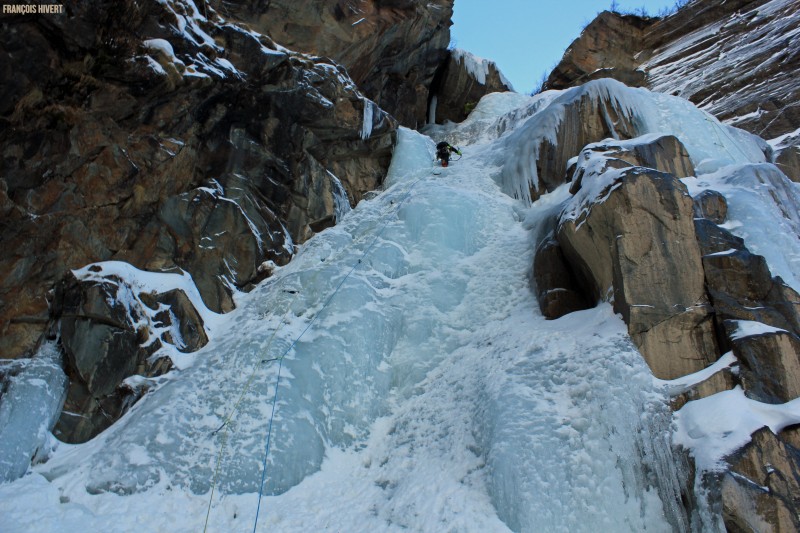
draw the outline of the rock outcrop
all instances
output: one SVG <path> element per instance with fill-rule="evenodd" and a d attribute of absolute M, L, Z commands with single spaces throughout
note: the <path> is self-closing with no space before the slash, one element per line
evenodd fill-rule
<path fill-rule="evenodd" d="M 728 146 L 730 150 L 750 151 L 751 164 L 738 164 L 718 191 L 700 189 L 692 199 L 686 184 L 707 183 L 701 174 L 704 137 L 720 129 L 731 142 L 738 132 L 715 125 L 708 130 L 707 118 L 678 114 L 672 121 L 687 120 L 705 132 L 687 133 L 685 126 L 659 123 L 659 131 L 680 131 L 679 136 L 650 134 L 645 103 L 635 100 L 640 91 L 621 87 L 617 82 L 602 80 L 588 83 L 547 102 L 521 129 L 509 136 L 509 145 L 523 163 L 503 168 L 508 192 L 534 198 L 570 180 L 569 197 L 562 205 L 555 234 L 543 235 L 534 259 L 534 279 L 542 314 L 551 319 L 580 308 L 580 295 L 588 302 L 608 301 L 626 322 L 631 337 L 656 377 L 671 380 L 703 371 L 690 387 L 676 385 L 674 408 L 740 385 L 749 400 L 781 405 L 800 397 L 800 295 L 770 270 L 766 258 L 750 251 L 743 240 L 724 229 L 730 209 L 726 193 L 736 200 L 737 224 L 759 226 L 743 209 L 774 210 L 777 218 L 771 222 L 794 229 L 798 202 L 792 184 L 771 165 L 760 164 L 764 142 L 745 135 Z M 790 531 L 798 505 L 790 483 L 772 491 L 749 491 L 752 486 L 769 484 L 756 474 L 774 455 L 777 465 L 769 475 L 774 480 L 799 480 L 800 464 L 786 445 L 782 431 L 771 444 L 758 435 L 733 458 L 720 490 L 727 525 L 766 523 L 765 530 Z M 730 189 L 750 191 L 761 188 L 768 191 L 759 205 L 754 192 L 744 201 Z M 666 96 L 653 105 L 664 108 L 673 107 Z M 716 362 L 718 369 L 713 375 L 705 369 Z M 607 133 L 608 139 L 592 138 Z"/>
<path fill-rule="evenodd" d="M 563 89 L 575 86 L 594 79 L 613 78 L 623 82 L 627 85 L 637 87 L 645 85 L 647 77 L 640 67 L 635 54 L 642 48 L 645 35 L 656 20 L 633 15 L 624 15 L 604 10 L 582 30 L 581 36 L 569 46 L 560 62 L 549 75 L 542 89 Z"/>
<path fill-rule="evenodd" d="M 425 124 L 430 87 L 437 69 L 447 59 L 454 0 L 380 0 L 323 2 L 318 0 L 272 0 L 255 2 L 208 2 L 224 16 L 233 15 L 261 33 L 271 36 L 277 42 L 293 50 L 331 58 L 345 67 L 352 79 L 365 94 L 404 125 L 412 128 Z"/>
<path fill-rule="evenodd" d="M 489 93 L 510 91 L 514 89 L 504 77 L 494 62 L 477 57 L 463 50 L 455 49 L 450 52 L 446 61 L 437 73 L 432 85 L 427 121 L 428 124 L 442 123 L 446 121 L 462 122 L 475 107 L 482 97 Z"/>
<path fill-rule="evenodd" d="M 705 290 L 701 259 L 692 221 L 692 200 L 683 185 L 672 175 L 646 170 L 639 166 L 618 171 L 600 193 L 605 201 L 590 206 L 576 217 L 562 215 L 557 235 L 568 261 L 586 282 L 594 301 L 611 300 L 628 325 L 630 334 L 657 377 L 671 379 L 701 370 L 716 359 L 717 351 L 712 317 Z"/>
<path fill-rule="evenodd" d="M 66 2 L 64 15 L 2 18 L 1 64 L 14 67 L 1 89 L 3 169 L 0 181 L 1 243 L 8 252 L 0 261 L 0 351 L 6 357 L 19 357 L 33 346 L 48 320 L 46 292 L 66 271 L 97 261 L 124 260 L 141 269 L 161 271 L 179 268 L 192 273 L 209 308 L 222 312 L 232 308 L 232 287 L 245 288 L 262 278 L 257 267 L 266 260 L 284 264 L 293 254 L 293 244 L 305 239 L 381 183 L 388 165 L 396 122 L 360 93 L 342 68 L 320 58 L 313 59 L 284 50 L 268 38 L 221 19 L 209 9 L 208 18 L 190 2 Z M 24 61 L 18 47 L 25 42 Z"/>
<path fill-rule="evenodd" d="M 728 531 L 750 531 L 786 533 L 800 530 L 800 519 L 797 514 L 797 507 L 800 500 L 800 478 L 797 474 L 800 463 L 800 455 L 795 436 L 797 430 L 789 429 L 776 436 L 766 427 L 753 434 L 751 444 L 731 458 L 731 467 L 722 480 L 723 518 Z"/>
<path fill-rule="evenodd" d="M 541 312 L 546 318 L 553 319 L 558 318 L 572 312 L 588 308 L 595 304 L 595 300 L 590 300 L 578 281 L 576 276 L 564 255 L 564 251 L 552 232 L 548 237 L 544 239 L 537 249 L 533 266 L 534 282 L 537 293 L 537 298 Z"/>
<path fill-rule="evenodd" d="M 59 329 L 57 333 L 66 358 L 65 367 L 70 382 L 63 412 L 54 429 L 54 433 L 60 440 L 68 442 L 83 442 L 94 436 L 117 420 L 153 383 L 146 378 L 158 377 L 173 368 L 172 353 L 195 352 L 208 342 L 204 320 L 198 307 L 206 314 L 211 313 L 201 302 L 193 301 L 180 286 L 190 283 L 187 277 L 176 274 L 155 274 L 165 281 L 162 285 L 176 287 L 158 292 L 149 288 L 145 282 L 129 279 L 134 269 L 123 263 L 117 263 L 118 269 L 95 265 L 84 268 L 78 274 L 68 273 L 55 288 L 51 311 Z M 145 278 L 154 274 L 140 272 Z"/>
<path fill-rule="evenodd" d="M 800 118 L 800 109 L 796 104 L 800 95 L 800 86 L 796 74 L 800 64 L 800 44 L 791 35 L 800 22 L 800 11 L 797 0 L 714 0 L 691 2 L 665 18 L 645 17 L 606 12 L 600 14 L 569 47 L 562 60 L 549 76 L 543 88 L 558 89 L 574 86 L 599 77 L 613 77 L 629 85 L 644 86 L 656 91 L 682 96 L 724 121 L 767 138 L 776 138 L 796 131 Z M 795 180 L 800 179 L 796 166 L 798 145 L 796 140 L 785 148 L 784 171 Z"/>

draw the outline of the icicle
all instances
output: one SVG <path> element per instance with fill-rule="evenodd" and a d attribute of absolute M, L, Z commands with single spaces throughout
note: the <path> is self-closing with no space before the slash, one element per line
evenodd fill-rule
<path fill-rule="evenodd" d="M 363 119 L 361 133 L 360 135 L 362 140 L 368 139 L 372 133 L 374 108 L 373 110 L 374 103 L 367 99 L 363 99 L 364 103 Z"/>
<path fill-rule="evenodd" d="M 430 101 L 428 115 L 428 124 L 436 124 L 436 116 L 438 99 L 436 95 L 433 95 Z"/>
<path fill-rule="evenodd" d="M 335 219 L 337 223 L 342 220 L 344 216 L 352 210 L 347 193 L 344 187 L 338 177 L 329 171 L 327 172 L 331 179 L 335 210 Z"/>

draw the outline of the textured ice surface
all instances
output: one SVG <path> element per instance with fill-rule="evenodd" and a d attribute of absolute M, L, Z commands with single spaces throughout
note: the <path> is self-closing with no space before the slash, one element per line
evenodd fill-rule
<path fill-rule="evenodd" d="M 661 390 L 627 336 L 625 326 L 607 305 L 545 322 L 528 284 L 535 243 L 569 196 L 565 187 L 544 196 L 530 208 L 502 192 L 501 170 L 510 138 L 570 91 L 529 97 L 512 95 L 486 97 L 463 125 L 429 128 L 437 141 L 444 137 L 463 145 L 465 157 L 444 170 L 433 164 L 433 140 L 402 129 L 384 191 L 373 200 L 363 201 L 338 223 L 303 244 L 297 257 L 249 294 L 238 296 L 236 312 L 214 319 L 212 339 L 184 369 L 141 401 L 120 421 L 88 444 L 60 447 L 48 463 L 34 467 L 33 474 L 0 487 L 0 511 L 7 531 L 142 530 L 199 531 L 210 505 L 209 531 L 252 530 L 279 358 L 284 356 L 258 527 L 270 531 L 684 531 L 688 520 L 677 506 L 680 477 L 669 447 L 669 413 Z M 725 431 L 738 429 L 735 413 L 708 424 L 726 397 L 681 412 L 691 450 L 726 450 Z M 748 403 L 746 428 L 763 414 L 779 422 L 794 419 L 794 403 L 769 409 Z M 723 161 L 730 156 L 712 143 L 693 148 Z M 731 143 L 759 158 L 758 143 Z M 685 129 L 710 121 L 694 115 Z"/>
<path fill-rule="evenodd" d="M 0 482 L 15 480 L 21 476 L 30 468 L 31 460 L 37 454 L 45 458 L 51 437 L 49 432 L 59 415 L 66 395 L 67 378 L 61 368 L 60 353 L 52 343 L 45 343 L 33 359 L 14 362 L 20 367 L 17 371 L 9 372 L 8 382 L 0 398 Z"/>

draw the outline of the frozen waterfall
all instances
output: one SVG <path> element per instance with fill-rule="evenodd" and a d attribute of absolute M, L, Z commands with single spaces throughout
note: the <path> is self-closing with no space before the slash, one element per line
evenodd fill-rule
<path fill-rule="evenodd" d="M 0 486 L 0 507 L 5 531 L 139 531 L 144 523 L 149 530 L 201 531 L 208 511 L 208 531 L 248 531 L 254 528 L 273 397 L 277 399 L 257 528 L 264 531 L 688 531 L 679 500 L 680 473 L 676 472 L 669 444 L 669 411 L 644 361 L 630 341 L 624 324 L 607 305 L 545 322 L 528 284 L 538 224 L 558 205 L 558 192 L 529 208 L 500 191 L 501 169 L 492 144 L 510 125 L 509 115 L 522 120 L 536 111 L 514 112 L 526 98 L 515 94 L 480 108 L 496 133 L 486 138 L 473 137 L 464 158 L 445 170 L 433 168 L 433 142 L 421 134 L 402 129 L 385 190 L 303 245 L 297 257 L 250 293 L 237 296 L 238 310 L 218 319 L 211 342 L 110 429 L 84 445 L 60 445 L 53 458 L 16 482 Z"/>

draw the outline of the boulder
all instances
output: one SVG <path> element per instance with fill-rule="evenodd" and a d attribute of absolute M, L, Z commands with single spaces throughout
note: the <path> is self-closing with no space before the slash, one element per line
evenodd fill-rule
<path fill-rule="evenodd" d="M 786 533 L 800 530 L 800 519 L 796 511 L 800 497 L 800 449 L 780 439 L 784 432 L 777 436 L 765 427 L 753 434 L 751 442 L 729 459 L 730 469 L 722 478 L 722 498 L 724 523 L 728 531 L 743 532 L 750 531 Z"/>
<path fill-rule="evenodd" d="M 724 324 L 728 337 L 732 339 L 733 352 L 740 362 L 740 375 L 743 387 L 748 397 L 765 403 L 780 404 L 800 397 L 800 337 L 787 331 L 772 331 L 760 334 L 740 337 L 735 335 L 740 321 L 726 320 Z"/>
<path fill-rule="evenodd" d="M 575 169 L 570 188 L 570 193 L 575 194 L 580 190 L 584 173 L 593 160 L 602 159 L 603 163 L 602 168 L 591 168 L 591 172 L 598 173 L 603 172 L 611 168 L 624 168 L 630 166 L 637 166 L 649 168 L 670 174 L 676 177 L 681 178 L 692 176 L 694 172 L 693 164 L 687 150 L 677 137 L 670 135 L 647 136 L 626 141 L 611 139 L 589 144 L 582 149 L 578 157 L 578 164 Z"/>
<path fill-rule="evenodd" d="M 570 211 L 577 216 L 563 216 L 556 234 L 565 256 L 594 299 L 613 301 L 614 309 L 622 315 L 633 339 L 658 378 L 670 379 L 698 371 L 714 361 L 718 355 L 711 311 L 706 297 L 700 251 L 695 235 L 692 212 L 692 201 L 683 184 L 673 176 L 639 167 L 618 170 L 597 195 Z M 604 179 L 592 175 L 589 179 Z"/>
<path fill-rule="evenodd" d="M 208 338 L 205 331 L 204 322 L 194 305 L 181 289 L 173 289 L 160 294 L 148 293 L 138 293 L 138 299 L 144 304 L 155 312 L 152 316 L 152 328 L 158 330 L 164 330 L 160 338 L 162 342 L 176 347 L 179 351 L 188 353 L 197 351 L 208 343 Z"/>
<path fill-rule="evenodd" d="M 725 198 L 721 193 L 711 190 L 706 190 L 694 197 L 694 214 L 696 218 L 705 218 L 715 224 L 723 224 L 727 217 L 727 202 Z"/>
<path fill-rule="evenodd" d="M 161 293 L 144 292 L 114 275 L 103 275 L 98 267 L 92 275 L 80 279 L 69 272 L 56 287 L 52 307 L 53 330 L 58 331 L 66 358 L 65 366 L 70 383 L 63 411 L 53 432 L 62 440 L 68 442 L 85 442 L 116 421 L 154 382 L 145 379 L 162 375 L 173 367 L 169 346 L 180 352 L 196 351 L 208 342 L 202 317 L 183 290 L 175 289 Z"/>
<path fill-rule="evenodd" d="M 738 383 L 738 377 L 731 368 L 726 368 L 721 371 L 715 373 L 706 379 L 690 387 L 689 389 L 674 395 L 671 399 L 670 406 L 673 411 L 679 411 L 687 402 L 706 398 L 720 392 L 733 389 Z"/>
<path fill-rule="evenodd" d="M 52 309 L 59 322 L 61 344 L 66 355 L 65 369 L 70 382 L 62 416 L 56 424 L 54 435 L 67 442 L 84 442 L 107 427 L 123 414 L 124 395 L 119 394 L 118 387 L 129 376 L 141 372 L 159 373 L 168 369 L 170 364 L 148 364 L 147 360 L 160 345 L 152 344 L 146 348 L 141 347 L 148 339 L 149 331 L 143 324 L 143 316 L 136 307 L 130 308 L 123 303 L 126 299 L 122 293 L 130 290 L 116 279 L 110 279 L 104 282 L 82 282 L 69 273 L 56 288 Z"/>

